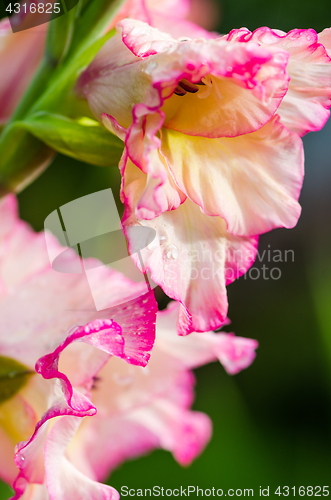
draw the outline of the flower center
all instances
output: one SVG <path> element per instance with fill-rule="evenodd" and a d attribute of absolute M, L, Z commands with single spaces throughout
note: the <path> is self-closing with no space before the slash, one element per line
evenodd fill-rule
<path fill-rule="evenodd" d="M 194 84 L 190 82 L 185 79 L 182 79 L 177 86 L 174 92 L 176 95 L 180 96 L 184 96 L 187 92 L 190 93 L 194 93 L 198 92 L 199 89 L 198 84 Z"/>
<path fill-rule="evenodd" d="M 211 93 L 214 88 L 216 95 L 220 101 L 223 97 L 219 89 L 216 79 L 214 78 L 210 75 L 207 76 L 202 78 L 202 80 L 201 80 L 205 86 L 205 88 L 196 96 L 200 99 L 204 99 L 210 96 Z"/>
<path fill-rule="evenodd" d="M 223 97 L 219 89 L 216 79 L 211 76 L 213 75 L 208 75 L 202 78 L 199 82 L 194 84 L 183 78 L 178 84 L 174 92 L 178 96 L 183 96 L 188 93 L 192 94 L 197 93 L 201 88 L 201 91 L 196 95 L 200 99 L 204 99 L 210 96 L 213 89 L 215 90 L 216 95 L 218 99 L 222 99 Z"/>

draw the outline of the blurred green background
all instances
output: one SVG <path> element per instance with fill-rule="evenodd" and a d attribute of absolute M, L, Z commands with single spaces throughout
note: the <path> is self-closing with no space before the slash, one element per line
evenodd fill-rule
<path fill-rule="evenodd" d="M 331 486 L 331 230 L 331 120 L 322 131 L 310 134 L 304 138 L 306 157 L 306 176 L 301 197 L 302 215 L 296 228 L 292 230 L 277 230 L 261 237 L 259 249 L 261 256 L 264 250 L 294 250 L 294 262 L 268 263 L 267 252 L 263 261 L 256 263 L 254 267 L 278 267 L 282 272 L 279 280 L 252 279 L 244 276 L 228 288 L 232 325 L 227 330 L 234 330 L 237 335 L 256 338 L 260 344 L 256 360 L 249 369 L 233 377 L 226 375 L 222 367 L 216 363 L 196 370 L 197 394 L 194 408 L 207 413 L 212 419 L 214 427 L 213 438 L 202 455 L 187 469 L 182 469 L 166 451 L 156 451 L 141 459 L 126 463 L 111 476 L 110 483 L 119 490 L 123 484 L 133 488 L 147 488 L 156 485 L 166 488 L 193 485 L 203 488 L 254 488 L 254 496 L 258 496 L 260 487 L 270 486 L 270 497 L 277 497 L 274 492 L 278 486 Z M 48 214 L 66 202 L 107 187 L 118 193 L 120 178 L 117 168 L 100 168 L 84 164 L 59 155 L 47 171 L 19 195 L 21 216 L 39 230 L 43 229 L 43 222 Z M 217 30 L 223 33 L 244 26 L 252 30 L 263 25 L 288 31 L 293 28 L 313 28 L 318 31 L 331 26 L 331 0 L 281 0 L 273 3 L 260 0 L 223 0 L 218 2 L 220 16 Z M 9 487 L 0 484 L 0 499 L 7 499 L 10 495 Z M 159 303 L 164 304 L 162 294 L 158 292 Z"/>

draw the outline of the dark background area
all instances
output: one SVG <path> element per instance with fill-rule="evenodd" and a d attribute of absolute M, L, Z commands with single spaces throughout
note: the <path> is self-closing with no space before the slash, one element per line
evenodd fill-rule
<path fill-rule="evenodd" d="M 213 438 L 203 454 L 188 468 L 182 469 L 166 451 L 156 451 L 148 456 L 125 464 L 113 474 L 109 481 L 119 491 L 122 485 L 132 488 L 147 488 L 156 485 L 166 488 L 193 485 L 203 488 L 254 488 L 254 496 L 258 496 L 258 488 L 270 486 L 270 497 L 278 486 L 331 486 L 331 233 L 331 120 L 321 132 L 308 134 L 304 139 L 306 158 L 306 175 L 301 197 L 302 215 L 296 228 L 292 230 L 276 230 L 261 237 L 259 249 L 260 255 L 266 250 L 264 259 L 253 266 L 261 269 L 262 265 L 280 268 L 281 276 L 279 280 L 243 277 L 228 287 L 231 324 L 227 329 L 241 336 L 256 338 L 260 344 L 256 360 L 249 369 L 233 377 L 227 375 L 218 363 L 211 364 L 196 371 L 197 393 L 194 409 L 206 412 L 212 419 L 214 427 Z M 47 171 L 19 195 L 21 216 L 40 231 L 48 214 L 63 204 L 81 196 L 109 187 L 118 194 L 120 178 L 117 168 L 100 168 L 81 163 L 59 155 Z M 300 0 L 269 2 L 258 0 L 224 0 L 219 2 L 220 22 L 216 28 L 223 33 L 244 26 L 252 30 L 263 25 L 288 31 L 293 28 L 313 28 L 318 31 L 331 26 L 331 0 Z M 291 257 L 285 262 L 269 262 L 267 252 L 269 250 L 294 250 L 294 262 Z M 8 498 L 9 490 L 3 485 L 0 498 Z"/>

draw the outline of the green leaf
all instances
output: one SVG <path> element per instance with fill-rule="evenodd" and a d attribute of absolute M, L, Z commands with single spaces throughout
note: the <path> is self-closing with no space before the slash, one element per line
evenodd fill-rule
<path fill-rule="evenodd" d="M 38 139 L 25 130 L 21 122 L 15 122 L 5 129 L 1 135 L 0 146 L 0 197 L 9 192 L 21 190 L 47 167 L 53 159 L 55 152 Z"/>
<path fill-rule="evenodd" d="M 10 358 L 6 357 L 0 356 L 0 404 L 4 403 L 7 400 L 14 396 L 28 381 L 31 376 L 35 373 L 30 370 L 25 366 L 18 362 Z"/>
<path fill-rule="evenodd" d="M 86 117 L 78 120 L 73 120 L 59 115 L 41 112 L 30 117 L 24 122 L 24 126 L 36 137 L 44 142 L 54 150 L 78 160 L 98 166 L 112 166 L 117 165 L 120 159 L 124 146 L 123 142 L 96 121 Z"/>

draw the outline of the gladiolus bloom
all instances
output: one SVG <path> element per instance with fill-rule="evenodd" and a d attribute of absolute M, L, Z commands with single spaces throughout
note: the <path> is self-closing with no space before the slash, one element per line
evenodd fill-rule
<path fill-rule="evenodd" d="M 85 94 L 94 115 L 125 142 L 125 149 L 120 166 L 123 180 L 122 199 L 126 206 L 123 227 L 139 224 L 151 227 L 157 231 L 159 245 L 143 250 L 146 267 L 168 295 L 184 304 L 178 329 L 181 334 L 220 327 L 226 316 L 227 306 L 225 286 L 244 273 L 255 259 L 258 235 L 277 227 L 294 227 L 301 211 L 298 201 L 303 178 L 303 148 L 299 136 L 282 123 L 290 103 L 289 85 L 295 85 L 287 70 L 288 66 L 295 67 L 297 57 L 311 53 L 312 47 L 301 41 L 299 53 L 288 43 L 262 43 L 258 36 L 251 40 L 233 34 L 210 40 L 175 39 L 139 21 L 126 19 L 118 23 L 118 33 L 107 42 L 78 82 L 78 90 Z M 324 82 L 328 80 L 331 64 L 324 48 L 321 44 L 311 61 L 310 95 L 322 96 L 311 100 L 321 116 L 328 112 L 328 91 L 318 90 L 319 58 L 323 59 Z M 299 120 L 293 107 L 292 123 Z M 306 93 L 302 91 L 299 97 L 304 101 Z"/>
<path fill-rule="evenodd" d="M 82 487 L 85 493 L 81 498 L 98 498 L 102 491 L 107 499 L 113 495 L 111 488 L 101 485 L 82 475 L 78 468 L 64 457 L 66 446 L 65 441 L 78 427 L 80 420 L 75 418 L 94 414 L 96 411 L 89 398 L 94 375 L 103 365 L 110 355 L 117 356 L 129 363 L 141 366 L 146 365 L 155 339 L 155 323 L 157 306 L 152 292 L 131 300 L 131 295 L 136 296 L 142 285 L 133 283 L 119 273 L 106 268 L 94 278 L 100 281 L 95 286 L 101 294 L 108 295 L 109 310 L 96 312 L 86 278 L 80 274 L 60 274 L 53 270 L 49 261 L 44 233 L 36 234 L 22 221 L 17 218 L 16 200 L 14 196 L 9 196 L 0 202 L 0 328 L 1 332 L 0 351 L 2 375 L 0 415 L 0 437 L 1 445 L 0 462 L 1 478 L 7 482 L 12 482 L 18 474 L 17 465 L 20 472 L 14 484 L 17 499 L 28 489 L 34 499 L 42 492 L 45 479 L 51 483 L 47 490 L 62 488 L 61 499 L 72 498 L 72 488 Z M 35 364 L 40 357 L 57 348 L 61 350 L 68 344 L 75 342 L 75 364 L 70 366 L 74 373 L 73 382 L 80 391 L 72 390 L 68 380 L 60 377 L 58 382 L 45 380 L 35 372 Z M 17 450 L 14 463 L 14 446 L 20 441 L 28 441 L 33 433 L 33 439 L 24 456 Z M 49 420 L 64 415 L 48 435 Z M 128 302 L 116 307 L 117 297 L 122 300 L 126 295 Z M 54 450 L 48 455 L 42 455 L 46 439 L 48 444 L 47 451 Z M 59 245 L 53 237 L 54 251 L 58 250 Z M 51 443 L 56 428 L 56 443 Z M 48 245 L 52 244 L 52 236 L 48 237 Z M 98 348 L 91 354 L 91 345 Z M 73 251 L 69 259 L 76 260 Z M 3 371 L 8 365 L 8 377 Z M 87 325 L 79 328 L 74 325 Z M 20 449 L 26 446 L 22 442 Z"/>
<path fill-rule="evenodd" d="M 222 333 L 194 333 L 188 338 L 177 337 L 175 327 L 179 312 L 179 304 L 173 303 L 159 315 L 157 322 L 157 336 L 150 361 L 146 367 L 154 341 L 156 305 L 151 293 L 116 307 L 116 298 L 127 290 L 128 301 L 141 285 L 131 282 L 119 273 L 100 267 L 100 293 L 107 293 L 113 298 L 113 308 L 95 313 L 89 308 L 90 300 L 82 275 L 61 275 L 51 269 L 43 235 L 34 233 L 27 225 L 17 219 L 14 197 L 8 196 L 0 205 L 1 298 L 1 331 L 13 333 L 0 339 L 0 356 L 12 369 L 9 379 L 13 380 L 13 368 L 17 375 L 26 378 L 11 394 L 2 391 L 0 409 L 1 477 L 8 482 L 14 481 L 15 499 L 28 497 L 34 500 L 48 496 L 53 500 L 86 499 L 117 499 L 120 495 L 111 487 L 100 483 L 114 468 L 127 459 L 139 456 L 155 448 L 169 449 L 180 464 L 187 465 L 203 450 L 211 435 L 211 422 L 205 414 L 189 410 L 193 400 L 194 379 L 191 369 L 217 359 L 221 362 L 228 373 L 234 374 L 250 365 L 255 357 L 256 341 Z M 106 312 L 109 318 L 101 319 Z"/>

